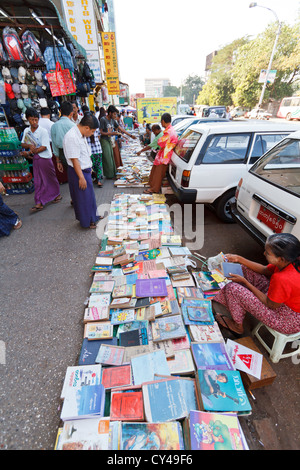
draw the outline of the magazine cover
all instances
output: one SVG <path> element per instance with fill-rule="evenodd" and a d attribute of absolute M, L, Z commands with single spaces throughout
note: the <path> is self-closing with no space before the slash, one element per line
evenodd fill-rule
<path fill-rule="evenodd" d="M 169 422 L 167 423 L 122 423 L 122 427 L 120 447 L 121 450 L 184 450 L 184 447 L 181 426 L 179 422 Z"/>
<path fill-rule="evenodd" d="M 196 365 L 198 369 L 212 369 L 233 370 L 234 368 L 231 361 L 226 349 L 224 342 L 208 343 L 195 343 L 191 342 L 191 347 L 193 355 Z"/>

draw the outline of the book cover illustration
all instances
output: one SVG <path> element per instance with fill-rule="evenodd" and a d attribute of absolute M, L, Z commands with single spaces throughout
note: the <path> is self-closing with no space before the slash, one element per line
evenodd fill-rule
<path fill-rule="evenodd" d="M 88 419 L 84 419 L 65 421 L 59 440 L 57 450 L 108 450 L 109 442 L 109 428 L 110 422 L 109 418 L 92 418 Z"/>
<path fill-rule="evenodd" d="M 131 322 L 135 320 L 135 310 L 133 309 L 117 309 L 115 310 L 111 310 L 111 324 L 114 325 L 118 325 Z"/>
<path fill-rule="evenodd" d="M 78 365 L 91 365 L 95 364 L 97 355 L 101 344 L 104 344 L 117 345 L 117 338 L 113 337 L 113 338 L 105 340 L 100 340 L 90 341 L 86 338 L 84 338 L 82 344 L 79 358 L 78 363 Z"/>
<path fill-rule="evenodd" d="M 220 342 L 224 341 L 224 339 L 222 335 L 217 322 L 215 322 L 211 325 L 189 325 L 189 331 L 193 342 L 199 343 L 204 342 Z"/>
<path fill-rule="evenodd" d="M 114 281 L 93 281 L 93 282 L 90 288 L 90 293 L 110 293 L 113 291 L 114 285 Z"/>
<path fill-rule="evenodd" d="M 190 411 L 189 426 L 191 450 L 244 450 L 244 448 L 239 426 L 238 418 L 235 415 L 197 411 Z"/>
<path fill-rule="evenodd" d="M 182 350 L 178 350 L 174 352 L 174 357 L 168 358 L 168 363 L 171 375 L 179 375 L 192 374 L 195 372 L 195 368 L 192 356 L 190 349 L 184 349 Z"/>
<path fill-rule="evenodd" d="M 202 403 L 205 411 L 228 412 L 236 412 L 246 414 L 251 413 L 251 406 L 248 399 L 239 371 L 225 370 L 215 370 L 211 369 L 205 370 L 198 369 L 197 373 Z"/>
<path fill-rule="evenodd" d="M 181 426 L 179 422 L 173 421 L 175 422 L 161 423 L 122 423 L 121 432 L 120 449 L 124 450 L 183 450 L 184 448 L 182 432 Z"/>
<path fill-rule="evenodd" d="M 78 388 L 71 388 L 67 389 L 64 399 L 61 414 L 62 421 L 79 418 L 86 418 L 96 416 L 103 416 L 105 400 L 105 390 L 103 384 L 97 385 L 89 385 Z"/>
<path fill-rule="evenodd" d="M 65 398 L 66 391 L 70 388 L 78 388 L 89 385 L 99 385 L 101 382 L 101 373 L 102 367 L 99 365 L 93 364 L 95 365 L 77 366 L 72 366 L 68 367 L 66 372 L 62 390 L 61 395 L 61 399 Z"/>
<path fill-rule="evenodd" d="M 200 272 L 193 272 L 193 275 L 196 280 L 196 281 L 203 292 L 208 292 L 216 290 L 220 290 L 220 287 L 218 283 L 212 277 L 210 272 L 198 271 Z"/>
<path fill-rule="evenodd" d="M 213 314 L 210 300 L 192 299 L 183 299 L 181 306 L 182 315 L 184 319 L 184 323 L 187 325 L 194 324 L 214 324 L 214 318 Z"/>
<path fill-rule="evenodd" d="M 105 306 L 109 306 L 110 304 L 111 295 L 108 293 L 102 294 L 96 293 L 92 293 L 89 298 L 88 308 L 89 307 L 96 307 L 96 308 Z"/>
<path fill-rule="evenodd" d="M 85 323 L 84 333 L 84 337 L 88 338 L 88 340 L 108 339 L 113 337 L 113 325 L 109 322 L 92 322 L 88 323 Z"/>
<path fill-rule="evenodd" d="M 174 315 L 167 317 L 160 317 L 155 320 L 151 325 L 152 327 L 152 331 L 153 341 L 159 341 L 178 338 L 185 337 L 186 333 L 185 327 L 182 319 L 181 315 Z"/>
<path fill-rule="evenodd" d="M 216 343 L 195 343 L 191 342 L 191 348 L 195 363 L 198 369 L 209 369 L 234 370 L 234 367 L 228 354 L 224 342 Z"/>

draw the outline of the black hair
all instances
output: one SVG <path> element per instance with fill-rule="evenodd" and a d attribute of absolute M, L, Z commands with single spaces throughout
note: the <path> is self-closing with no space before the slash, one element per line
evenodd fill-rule
<path fill-rule="evenodd" d="M 273 234 L 267 238 L 266 244 L 270 247 L 273 254 L 278 257 L 281 257 L 293 265 L 298 272 L 300 272 L 300 242 L 297 237 L 289 233 L 282 233 L 278 234 Z"/>
<path fill-rule="evenodd" d="M 42 107 L 40 112 L 41 116 L 44 116 L 51 115 L 51 112 L 49 108 L 48 107 L 44 107 L 43 109 Z"/>
<path fill-rule="evenodd" d="M 31 118 L 29 117 L 39 118 L 39 114 L 38 114 L 37 110 L 31 107 L 32 108 L 27 108 L 26 113 L 25 111 L 25 115 L 26 119 Z"/>
<path fill-rule="evenodd" d="M 170 114 L 168 113 L 164 113 L 161 117 L 161 121 L 164 121 L 166 123 L 171 123 L 171 121 L 172 119 Z"/>
<path fill-rule="evenodd" d="M 153 124 L 151 128 L 152 131 L 156 129 L 156 130 L 160 130 L 161 132 L 161 128 L 159 124 Z"/>
<path fill-rule="evenodd" d="M 68 101 L 64 101 L 61 105 L 60 107 L 61 115 L 64 116 L 68 116 L 73 112 L 73 108 L 72 103 Z"/>
<path fill-rule="evenodd" d="M 81 109 L 83 113 L 90 112 L 90 110 L 88 106 L 87 105 L 83 105 L 81 108 Z"/>
<path fill-rule="evenodd" d="M 115 106 L 111 105 L 110 105 L 107 110 L 107 114 L 112 113 L 118 113 L 118 110 Z"/>
<path fill-rule="evenodd" d="M 99 128 L 99 122 L 97 118 L 93 115 L 90 113 L 88 112 L 84 114 L 84 115 L 80 122 L 80 125 L 89 127 L 91 129 L 95 129 Z"/>

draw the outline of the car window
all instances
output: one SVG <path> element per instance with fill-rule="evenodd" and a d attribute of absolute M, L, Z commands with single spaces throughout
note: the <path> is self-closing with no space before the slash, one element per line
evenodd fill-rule
<path fill-rule="evenodd" d="M 198 132 L 193 131 L 191 130 L 187 130 L 182 136 L 174 149 L 174 153 L 179 157 L 186 162 L 190 162 L 189 161 L 194 150 L 198 142 L 202 135 Z"/>
<path fill-rule="evenodd" d="M 230 134 L 226 135 L 217 135 L 213 136 L 209 144 L 202 160 L 202 164 L 213 164 L 236 163 L 242 163 L 244 160 L 247 153 L 248 148 L 250 139 L 250 134 Z"/>
<path fill-rule="evenodd" d="M 283 133 L 285 134 L 276 134 L 260 135 L 256 135 L 252 149 L 250 158 L 249 163 L 251 164 L 256 162 L 259 157 L 260 157 L 269 150 L 277 143 L 285 137 L 286 137 L 287 133 Z"/>
<path fill-rule="evenodd" d="M 250 171 L 263 179 L 292 193 L 300 196 L 300 141 L 295 139 L 285 139 L 274 147 L 255 164 Z"/>

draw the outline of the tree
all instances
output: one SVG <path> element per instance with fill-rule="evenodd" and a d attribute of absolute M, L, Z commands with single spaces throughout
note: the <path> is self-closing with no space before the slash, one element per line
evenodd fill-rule
<path fill-rule="evenodd" d="M 184 80 L 182 88 L 182 94 L 184 98 L 183 102 L 186 104 L 193 105 L 196 101 L 198 95 L 202 88 L 204 84 L 204 80 L 199 76 L 195 75 L 190 75 Z"/>
<path fill-rule="evenodd" d="M 180 95 L 180 88 L 175 86 L 166 86 L 165 88 L 164 86 L 163 95 L 165 97 L 179 97 Z"/>

